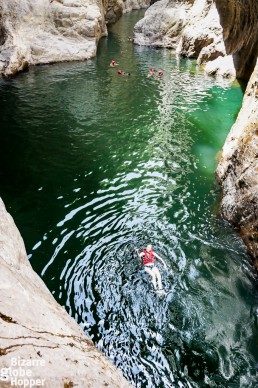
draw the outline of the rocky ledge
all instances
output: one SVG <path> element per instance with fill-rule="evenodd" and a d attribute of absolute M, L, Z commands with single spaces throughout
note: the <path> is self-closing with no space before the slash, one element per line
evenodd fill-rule
<path fill-rule="evenodd" d="M 116 368 L 101 352 L 96 349 L 91 340 L 86 337 L 83 331 L 79 326 L 55 300 L 41 279 L 33 270 L 28 260 L 23 242 L 11 216 L 7 213 L 3 203 L 0 198 L 0 264 L 1 268 L 0 275 L 1 292 L 0 305 L 0 384 L 1 388 L 13 386 L 43 386 L 47 388 L 65 388 L 74 387 L 79 388 L 92 387 L 96 388 L 107 387 L 118 387 L 125 388 L 130 386 Z M 37 380 L 38 384 L 32 384 Z"/>

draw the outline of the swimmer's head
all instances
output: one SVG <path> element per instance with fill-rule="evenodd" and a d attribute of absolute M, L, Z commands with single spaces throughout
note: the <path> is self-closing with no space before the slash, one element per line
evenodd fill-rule
<path fill-rule="evenodd" d="M 152 250 L 152 245 L 150 244 L 149 243 L 146 247 L 146 249 L 148 252 Z"/>

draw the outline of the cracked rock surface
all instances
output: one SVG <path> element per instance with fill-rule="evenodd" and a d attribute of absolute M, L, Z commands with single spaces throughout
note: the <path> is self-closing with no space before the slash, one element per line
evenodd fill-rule
<path fill-rule="evenodd" d="M 39 365 L 21 368 L 25 370 L 30 369 L 32 374 L 31 379 L 44 379 L 44 387 L 54 388 L 74 387 L 78 388 L 93 387 L 129 387 L 129 385 L 118 370 L 101 352 L 96 349 L 91 340 L 87 338 L 82 329 L 55 300 L 41 279 L 33 270 L 28 260 L 23 241 L 16 227 L 12 218 L 7 212 L 0 198 L 0 264 L 1 268 L 0 275 L 0 369 L 9 368 L 12 364 L 12 359 L 38 360 Z M 0 381 L 1 388 L 10 387 L 10 381 Z M 12 366 L 12 371 L 18 367 Z"/>

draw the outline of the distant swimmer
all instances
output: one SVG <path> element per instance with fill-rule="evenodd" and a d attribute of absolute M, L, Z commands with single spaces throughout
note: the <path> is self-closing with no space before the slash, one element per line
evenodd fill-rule
<path fill-rule="evenodd" d="M 161 276 L 158 268 L 155 264 L 155 258 L 157 258 L 163 265 L 166 270 L 168 268 L 167 267 L 163 259 L 155 253 L 152 249 L 152 245 L 149 243 L 144 251 L 143 249 L 141 253 L 139 253 L 136 247 L 136 251 L 141 260 L 145 270 L 151 277 L 152 279 L 152 283 L 154 287 L 154 290 L 160 293 L 164 293 L 164 291 L 162 285 Z"/>
<path fill-rule="evenodd" d="M 123 71 L 119 70 L 118 71 L 118 75 L 129 76 L 131 75 L 131 73 L 127 73 Z"/>
<path fill-rule="evenodd" d="M 118 63 L 114 60 L 112 60 L 110 64 L 111 68 L 112 67 L 118 66 Z"/>
<path fill-rule="evenodd" d="M 155 69 L 153 67 L 151 70 L 150 68 L 148 75 L 146 76 L 150 77 L 155 73 Z"/>
<path fill-rule="evenodd" d="M 159 78 L 163 77 L 163 72 L 161 71 L 159 71 L 157 75 L 158 79 Z"/>
<path fill-rule="evenodd" d="M 128 38 L 128 41 L 134 42 L 134 37 L 133 39 L 130 35 Z"/>

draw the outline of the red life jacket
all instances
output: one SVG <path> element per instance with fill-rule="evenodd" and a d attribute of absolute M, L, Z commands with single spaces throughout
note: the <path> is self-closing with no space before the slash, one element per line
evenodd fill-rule
<path fill-rule="evenodd" d="M 142 253 L 144 253 L 143 261 L 143 265 L 149 264 L 152 263 L 154 264 L 155 258 L 154 254 L 152 250 L 148 252 L 149 251 L 143 250 L 142 249 Z"/>

